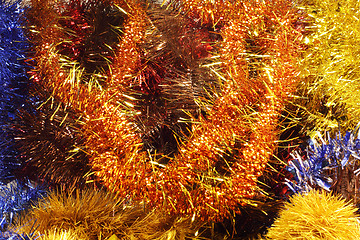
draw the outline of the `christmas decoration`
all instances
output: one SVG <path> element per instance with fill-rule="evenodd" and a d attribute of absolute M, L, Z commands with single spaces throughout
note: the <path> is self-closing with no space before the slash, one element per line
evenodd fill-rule
<path fill-rule="evenodd" d="M 19 167 L 20 163 L 16 158 L 17 152 L 14 146 L 14 137 L 12 133 L 12 122 L 16 117 L 17 109 L 23 105 L 27 95 L 26 88 L 28 79 L 26 75 L 27 69 L 24 62 L 25 56 L 25 52 L 28 47 L 24 30 L 23 8 L 20 7 L 20 1 L 8 2 L 4 0 L 0 0 L 0 66 L 0 125 L 1 129 L 0 138 L 0 182 L 4 184 L 14 179 L 13 171 Z"/>
<path fill-rule="evenodd" d="M 20 158 L 22 161 L 22 167 L 16 171 L 16 176 L 20 179 L 29 178 L 35 181 L 46 182 L 52 185 L 81 186 L 87 181 L 91 181 L 91 169 L 88 163 L 86 152 L 82 148 L 84 140 L 79 132 L 81 125 L 79 124 L 80 118 L 70 109 L 53 97 L 45 90 L 33 85 L 30 90 L 36 94 L 29 103 L 27 109 L 19 109 L 18 119 L 14 121 L 16 141 L 16 146 L 20 153 Z"/>
<path fill-rule="evenodd" d="M 30 183 L 25 184 L 18 182 L 13 181 L 7 185 L 0 186 L 0 219 L 1 217 L 0 227 L 2 231 L 7 229 L 9 225 L 13 224 L 13 221 L 19 217 L 20 213 L 30 208 L 31 204 L 35 202 L 39 199 L 43 197 L 46 193 L 44 188 L 34 186 Z"/>
<path fill-rule="evenodd" d="M 355 0 L 347 1 L 322 1 L 312 0 L 310 1 L 299 1 L 298 8 L 306 13 L 303 18 L 303 22 L 305 26 L 305 37 L 303 41 L 307 45 L 307 49 L 303 54 L 300 64 L 304 81 L 303 80 L 299 86 L 300 99 L 296 103 L 301 106 L 302 110 L 303 125 L 308 134 L 312 137 L 326 130 L 334 134 L 339 124 L 342 129 L 354 128 L 359 121 L 358 92 L 358 70 L 357 66 L 359 45 L 357 43 L 360 35 L 357 27 L 359 20 L 359 2 Z"/>
<path fill-rule="evenodd" d="M 293 64 L 298 50 L 299 33 L 291 26 L 297 17 L 290 2 L 278 1 L 270 3 L 235 3 L 229 5 L 229 14 L 220 21 L 219 26 L 202 25 L 181 13 L 181 8 L 174 7 L 168 18 L 153 11 L 147 12 L 134 2 L 126 4 L 121 1 L 102 1 L 105 5 L 121 13 L 115 29 L 120 29 L 118 43 L 101 50 L 101 56 L 108 61 L 108 68 L 100 70 L 87 65 L 95 59 L 89 59 L 96 53 L 86 54 L 87 44 L 96 42 L 92 37 L 86 38 L 68 22 L 64 23 L 61 16 L 71 17 L 82 26 L 80 30 L 97 32 L 96 24 L 88 30 L 88 25 L 75 14 L 82 11 L 73 10 L 74 6 L 81 9 L 96 7 L 90 2 L 71 1 L 63 5 L 56 4 L 51 1 L 34 1 L 29 19 L 34 23 L 32 40 L 37 44 L 33 77 L 37 83 L 51 90 L 52 96 L 81 117 L 82 125 L 80 131 L 85 140 L 83 149 L 89 154 L 89 161 L 95 173 L 108 188 L 127 198 L 146 199 L 149 206 L 166 207 L 170 212 L 196 216 L 206 219 L 219 220 L 230 215 L 231 211 L 244 204 L 256 194 L 256 182 L 275 148 L 275 141 L 277 137 L 277 120 L 284 103 L 294 89 L 297 71 Z M 171 108 L 159 113 L 168 115 L 159 122 L 153 121 L 143 123 L 144 106 L 138 107 L 143 99 L 149 99 L 162 90 L 160 100 L 176 93 L 172 84 L 183 87 L 179 91 L 180 99 L 190 91 L 186 89 L 187 80 L 196 87 L 192 91 L 193 97 L 188 95 L 180 109 Z M 176 125 L 174 137 L 177 144 L 171 147 L 170 155 L 163 156 L 156 154 L 156 149 L 147 149 L 146 133 L 163 126 L 173 131 L 172 121 L 184 119 L 183 111 L 187 111 L 190 124 Z M 194 47 L 202 32 L 209 36 L 202 39 L 212 40 L 222 48 L 208 53 L 212 48 L 210 43 Z M 202 87 L 196 76 L 197 71 L 213 80 L 213 84 Z M 174 47 L 176 42 L 183 47 L 190 46 L 191 54 L 186 55 Z M 220 59 L 209 63 L 206 70 L 201 69 L 206 57 Z M 211 39 L 210 31 L 205 29 L 215 29 L 221 37 Z M 171 35 L 173 26 L 178 26 L 179 35 Z M 158 39 L 154 36 L 149 36 L 148 29 L 162 36 Z M 137 130 L 145 125 L 145 135 Z M 168 99 L 170 106 L 179 98 Z M 165 20 L 173 21 L 173 25 L 165 25 Z M 218 71 L 213 65 L 221 65 L 223 69 Z M 134 97 L 134 92 L 140 95 L 138 99 Z M 214 9 L 222 9 L 222 3 Z M 206 92 L 215 87 L 216 91 Z M 149 108 L 158 104 L 150 103 Z M 182 27 L 182 22 L 189 24 Z M 112 54 L 107 53 L 112 48 Z M 146 129 L 149 123 L 150 131 Z"/>
<path fill-rule="evenodd" d="M 49 231 L 45 234 L 41 235 L 39 239 L 46 240 L 81 240 L 86 239 L 80 237 L 75 233 L 71 230 L 67 229 L 68 230 L 55 230 Z"/>
<path fill-rule="evenodd" d="M 359 201 L 359 180 L 358 174 L 359 170 L 360 136 L 358 126 L 352 132 L 348 131 L 342 136 L 340 131 L 335 138 L 330 138 L 329 133 L 325 139 L 321 138 L 317 141 L 313 139 L 309 141 L 309 145 L 304 152 L 296 152 L 292 153 L 293 158 L 289 163 L 288 170 L 293 173 L 294 177 L 293 181 L 288 180 L 288 185 L 293 192 L 301 192 L 308 191 L 312 189 L 322 189 L 328 191 L 332 191 L 343 196 L 346 200 L 352 200 L 356 205 Z"/>
<path fill-rule="evenodd" d="M 357 209 L 343 199 L 338 196 L 334 196 L 324 191 L 320 192 L 313 190 L 309 192 L 296 195 L 293 196 L 280 212 L 278 217 L 275 222 L 266 235 L 266 239 L 322 239 L 358 239 L 360 235 L 358 216 L 356 213 Z"/>
<path fill-rule="evenodd" d="M 4 233 L 0 233 L 0 239 L 3 240 L 10 240 L 8 239 L 15 240 L 28 240 L 32 239 L 32 238 L 28 236 L 24 236 L 11 232 L 6 232 Z"/>
<path fill-rule="evenodd" d="M 350 205 L 359 203 L 359 125 L 357 99 L 357 37 L 358 1 L 301 1 L 279 0 L 270 1 L 150 0 L 42 0 L 10 1 L 0 0 L 0 174 L 0 239 L 204 239 L 247 239 L 256 237 L 270 239 L 357 239 L 359 234 L 357 210 Z M 39 188 L 44 183 L 50 190 Z"/>
<path fill-rule="evenodd" d="M 24 215 L 18 231 L 26 233 L 33 228 L 40 235 L 45 234 L 42 239 L 63 239 L 60 237 L 66 237 L 65 239 L 101 239 L 108 239 L 114 235 L 121 239 L 184 239 L 190 237 L 196 239 L 196 235 L 200 225 L 190 219 L 169 216 L 164 212 L 147 211 L 142 204 L 125 202 L 121 200 L 116 195 L 99 190 L 88 189 L 81 191 L 78 190 L 53 192 L 33 207 L 31 211 Z"/>
<path fill-rule="evenodd" d="M 84 143 L 84 138 L 81 133 L 81 124 L 84 119 L 84 112 L 80 111 L 75 107 L 70 106 L 68 101 L 63 101 L 61 94 L 70 92 L 64 89 L 55 89 L 41 81 L 41 74 L 47 74 L 48 69 L 41 72 L 41 64 L 53 58 L 39 54 L 48 51 L 44 45 L 49 45 L 49 40 L 53 41 L 55 51 L 63 53 L 63 58 L 59 60 L 58 64 L 62 64 L 63 68 L 72 73 L 74 77 L 83 76 L 82 80 L 89 83 L 89 89 L 92 83 L 99 84 L 103 81 L 101 74 L 105 67 L 107 59 L 96 56 L 95 51 L 108 52 L 111 59 L 111 49 L 110 42 L 99 42 L 99 35 L 103 34 L 101 20 L 109 21 L 104 29 L 109 33 L 105 38 L 109 41 L 116 39 L 121 29 L 114 33 L 109 27 L 122 19 L 123 14 L 113 6 L 108 5 L 106 1 L 102 3 L 98 1 L 71 1 L 67 3 L 56 5 L 51 2 L 33 1 L 27 12 L 30 26 L 29 37 L 33 45 L 33 63 L 31 92 L 35 102 L 31 111 L 22 111 L 20 120 L 17 126 L 18 131 L 17 136 L 22 154 L 22 158 L 25 163 L 22 171 L 22 175 L 34 175 L 46 181 L 67 186 L 81 185 L 92 180 L 92 176 Z M 42 39 L 35 27 L 50 23 L 56 30 L 44 27 L 53 34 Z M 45 15 L 49 18 L 47 23 L 42 21 Z M 48 76 L 51 83 L 57 79 Z M 56 35 L 59 31 L 63 35 Z M 50 71 L 54 70 L 51 65 Z M 81 35 L 77 36 L 79 30 Z M 94 50 L 88 47 L 93 46 Z M 77 97 L 73 103 L 77 102 Z M 87 35 L 91 36 L 85 39 Z"/>

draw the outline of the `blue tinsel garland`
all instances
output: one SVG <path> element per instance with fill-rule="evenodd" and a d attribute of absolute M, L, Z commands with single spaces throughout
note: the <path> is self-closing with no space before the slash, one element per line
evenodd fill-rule
<path fill-rule="evenodd" d="M 314 140 L 310 140 L 307 148 L 304 153 L 296 152 L 292 152 L 293 159 L 289 162 L 288 169 L 293 175 L 294 177 L 293 181 L 288 180 L 287 185 L 289 186 L 290 190 L 296 193 L 307 191 L 311 189 L 322 189 L 329 191 L 334 188 L 334 184 L 338 184 L 343 180 L 338 177 L 345 175 L 340 172 L 347 170 L 346 175 L 350 172 L 353 179 L 360 173 L 360 167 L 358 161 L 360 158 L 360 134 L 359 127 L 357 127 L 352 131 L 347 131 L 343 137 L 340 133 L 334 138 L 327 136 L 326 139 L 321 139 L 322 144 Z"/>
<path fill-rule="evenodd" d="M 26 183 L 18 182 L 19 181 L 14 181 L 8 184 L 0 186 L 0 229 L 5 230 L 13 221 L 13 219 L 23 211 L 27 209 L 34 203 L 39 199 L 43 197 L 47 193 L 44 187 L 33 186 L 30 182 Z"/>
<path fill-rule="evenodd" d="M 29 232 L 25 235 L 23 234 L 21 235 L 13 231 L 9 231 L 9 226 L 13 223 L 14 219 L 19 219 L 20 214 L 26 214 L 26 210 L 28 209 L 40 199 L 46 195 L 46 188 L 42 186 L 35 186 L 30 182 L 25 183 L 17 181 L 13 181 L 5 185 L 0 185 L 0 240 L 11 239 L 20 239 L 24 240 L 29 239 L 34 239 L 35 236 L 33 232 Z"/>
<path fill-rule="evenodd" d="M 20 6 L 20 1 L 13 1 L 10 3 L 4 0 L 0 0 L 0 182 L 5 183 L 12 180 L 12 171 L 17 168 L 19 164 L 16 158 L 16 152 L 13 146 L 13 138 L 11 134 L 11 122 L 16 116 L 17 109 L 23 105 L 26 94 L 27 85 L 26 66 L 24 60 L 28 45 L 23 26 L 23 13 L 24 9 Z"/>

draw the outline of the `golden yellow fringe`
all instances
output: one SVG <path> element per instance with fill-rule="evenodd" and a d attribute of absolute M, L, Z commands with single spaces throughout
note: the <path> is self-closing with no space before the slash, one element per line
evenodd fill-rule
<path fill-rule="evenodd" d="M 187 218 L 179 218 L 174 216 L 170 216 L 163 212 L 157 211 L 146 211 L 146 207 L 138 203 L 127 203 L 120 200 L 116 195 L 102 191 L 88 190 L 81 191 L 77 189 L 69 193 L 61 191 L 51 193 L 17 222 L 20 227 L 14 227 L 23 233 L 30 233 L 34 229 L 37 236 L 40 235 L 42 240 L 70 240 L 75 239 L 84 240 L 88 240 L 115 239 L 144 239 L 164 240 L 187 239 L 192 238 L 196 239 L 201 225 Z"/>
<path fill-rule="evenodd" d="M 299 86 L 300 95 L 306 98 L 300 98 L 298 102 L 303 108 L 303 117 L 307 120 L 305 121 L 308 134 L 313 136 L 325 131 L 336 132 L 339 125 L 345 130 L 347 128 L 353 128 L 360 120 L 360 108 L 359 104 L 360 94 L 360 45 L 358 44 L 360 40 L 360 31 L 359 27 L 360 21 L 360 2 L 356 0 L 309 0 L 301 2 L 298 7 L 308 16 L 305 19 L 305 32 L 303 41 L 307 48 L 300 62 L 302 69 L 302 75 L 304 80 Z"/>
<path fill-rule="evenodd" d="M 338 196 L 334 196 L 329 193 L 323 192 L 312 191 L 310 192 L 296 195 L 291 198 L 290 202 L 286 203 L 284 207 L 279 213 L 279 217 L 275 222 L 266 235 L 266 239 L 281 240 L 297 239 L 308 240 L 322 239 L 323 240 L 353 240 L 360 239 L 360 233 L 359 218 L 356 213 L 357 209 L 351 204 Z"/>

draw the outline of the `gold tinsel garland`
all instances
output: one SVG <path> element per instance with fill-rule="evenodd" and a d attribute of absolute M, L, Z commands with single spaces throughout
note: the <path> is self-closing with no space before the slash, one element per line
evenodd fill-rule
<path fill-rule="evenodd" d="M 201 235 L 200 229 L 201 223 L 193 221 L 189 218 L 183 218 L 174 216 L 170 216 L 164 212 L 146 210 L 143 204 L 134 202 L 131 204 L 121 200 L 114 194 L 97 189 L 77 190 L 66 191 L 54 191 L 36 204 L 25 214 L 18 220 L 18 233 L 32 233 L 33 239 L 48 239 L 61 239 L 65 240 L 74 239 L 94 240 L 105 239 L 141 239 L 145 240 L 156 239 L 186 239 L 190 238 L 197 239 L 197 235 Z"/>
<path fill-rule="evenodd" d="M 300 97 L 296 104 L 300 105 L 302 110 L 302 118 L 306 120 L 302 124 L 309 135 L 312 137 L 326 131 L 332 134 L 336 133 L 339 126 L 342 131 L 353 128 L 358 124 L 360 115 L 358 102 L 359 96 L 359 70 L 357 66 L 359 65 L 359 42 L 360 33 L 357 27 L 359 24 L 359 3 L 357 0 L 345 1 L 339 0 L 333 1 L 329 0 L 325 1 L 311 0 L 309 1 L 299 1 L 297 6 L 303 13 L 303 23 L 305 27 L 304 36 L 305 34 L 304 43 L 307 47 L 299 62 L 302 72 L 301 76 L 304 79 L 299 86 L 299 93 Z"/>
<path fill-rule="evenodd" d="M 338 196 L 333 196 L 329 193 L 312 190 L 311 192 L 296 195 L 291 198 L 290 202 L 286 203 L 275 222 L 266 235 L 266 239 L 274 239 L 278 240 L 287 239 L 302 239 L 306 240 L 311 239 L 343 240 L 360 239 L 359 217 L 356 213 L 357 209 L 350 203 Z"/>

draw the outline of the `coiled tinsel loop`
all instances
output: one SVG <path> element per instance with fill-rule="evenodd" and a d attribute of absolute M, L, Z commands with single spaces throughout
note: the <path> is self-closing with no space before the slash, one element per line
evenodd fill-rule
<path fill-rule="evenodd" d="M 165 165 L 158 162 L 158 154 L 147 154 L 139 129 L 137 100 L 132 91 L 140 89 L 140 94 L 153 94 L 163 86 L 145 79 L 151 91 L 136 86 L 141 78 L 148 76 L 145 71 L 150 71 L 166 57 L 152 58 L 152 69 L 146 56 L 147 50 L 142 47 L 147 36 L 147 29 L 154 27 L 147 11 L 134 1 L 71 1 L 62 4 L 49 0 L 45 1 L 33 0 L 30 14 L 33 25 L 32 39 L 37 44 L 35 56 L 36 64 L 32 74 L 34 82 L 51 90 L 52 96 L 82 117 L 80 132 L 84 138 L 83 149 L 89 156 L 89 161 L 102 183 L 122 196 L 146 200 L 150 206 L 165 207 L 169 212 L 194 216 L 217 221 L 229 215 L 257 193 L 257 181 L 276 146 L 278 118 L 286 100 L 294 90 L 298 72 L 293 61 L 298 55 L 300 35 L 293 27 L 297 17 L 290 1 L 254 2 L 215 2 L 207 13 L 200 12 L 198 3 L 183 1 L 174 7 L 181 17 L 200 29 L 210 29 L 220 36 L 214 39 L 214 48 L 206 45 L 209 52 L 202 50 L 189 61 L 180 58 L 171 61 L 200 65 L 202 58 L 218 59 L 208 64 L 207 76 L 219 82 L 218 89 L 210 94 L 212 102 L 196 115 L 192 113 L 189 131 L 179 142 L 178 150 Z M 111 19 L 118 19 L 114 31 L 118 30 L 118 37 L 95 50 L 87 44 L 96 44 L 96 37 L 83 32 L 97 33 L 97 23 L 90 26 L 73 14 L 70 21 L 67 9 L 82 5 L 92 8 L 102 9 L 109 14 Z M 169 71 L 173 65 L 168 63 L 165 76 L 183 76 L 178 74 Z M 188 46 L 185 38 L 178 37 L 179 45 Z M 81 29 L 74 29 L 72 22 L 81 23 Z M 196 15 L 202 19 L 201 23 L 194 20 Z M 188 6 L 190 10 L 188 15 L 183 14 Z M 157 27 L 163 35 L 167 30 Z M 201 97 L 195 101 L 201 106 Z M 172 79 L 166 83 L 170 89 Z M 102 35 L 111 30 L 103 29 Z M 218 64 L 222 69 L 212 68 Z"/>

